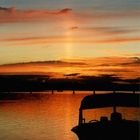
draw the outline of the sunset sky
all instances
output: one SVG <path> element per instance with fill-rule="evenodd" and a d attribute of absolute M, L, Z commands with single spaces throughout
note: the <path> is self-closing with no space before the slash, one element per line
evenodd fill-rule
<path fill-rule="evenodd" d="M 73 74 L 82 75 L 91 75 L 96 76 L 102 74 L 112 74 L 124 78 L 135 78 L 140 77 L 139 68 L 140 70 L 140 0 L 1 0 L 0 3 L 0 74 L 45 74 L 54 77 L 62 77 L 65 75 Z"/>

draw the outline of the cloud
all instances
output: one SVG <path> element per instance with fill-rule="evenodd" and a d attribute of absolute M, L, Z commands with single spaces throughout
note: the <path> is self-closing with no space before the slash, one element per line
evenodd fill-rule
<path fill-rule="evenodd" d="M 51 20 L 53 17 L 56 18 L 59 16 L 64 16 L 62 15 L 68 14 L 73 10 L 69 8 L 68 8 L 57 10 L 49 10 L 45 9 L 41 10 L 25 10 L 17 9 L 14 7 L 10 7 L 8 8 L 4 7 L 0 7 L 0 23 L 7 23 L 24 22 L 29 22 L 34 21 L 47 20 L 47 19 Z"/>
<path fill-rule="evenodd" d="M 111 38 L 107 39 L 97 40 L 94 42 L 99 43 L 122 43 L 135 42 L 139 42 L 140 41 L 140 37 L 117 37 L 115 38 Z"/>
<path fill-rule="evenodd" d="M 79 28 L 78 26 L 74 26 L 69 28 L 72 30 L 75 30 Z"/>
<path fill-rule="evenodd" d="M 63 9 L 59 11 L 58 10 L 58 14 L 64 14 L 68 13 L 72 11 L 72 9 L 68 8 L 64 8 L 66 9 Z"/>
<path fill-rule="evenodd" d="M 132 58 L 132 62 L 120 63 L 120 66 L 124 66 L 127 65 L 125 66 L 131 65 L 129 66 L 138 65 L 140 66 L 140 58 L 138 57 L 132 57 L 131 60 Z"/>
<path fill-rule="evenodd" d="M 57 78 L 63 77 L 67 75 L 71 76 L 73 75 L 68 75 L 73 73 L 75 73 L 74 72 L 78 74 L 79 73 L 74 71 L 77 71 L 75 70 L 81 67 L 85 67 L 86 64 L 84 62 L 80 62 L 76 61 L 75 62 L 69 61 L 51 60 L 53 61 L 40 61 L 30 62 L 18 63 L 8 64 L 0 65 L 0 74 L 18 74 L 31 74 L 32 72 L 32 75 L 38 74 L 41 75 L 46 75 L 46 74 L 50 76 L 51 77 L 59 77 Z"/>
<path fill-rule="evenodd" d="M 16 8 L 14 7 L 7 8 L 5 7 L 0 7 L 0 12 L 11 12 L 9 13 L 16 11 Z"/>
<path fill-rule="evenodd" d="M 104 20 L 107 19 L 105 20 L 115 19 L 126 18 L 130 17 L 128 18 L 140 17 L 140 11 L 138 10 L 131 10 L 131 12 L 128 10 L 124 10 L 120 11 L 116 10 L 106 11 L 102 10 L 104 11 L 100 10 L 101 11 L 91 10 L 93 11 L 81 12 L 78 13 L 80 19 L 82 16 L 84 20 L 89 19 L 96 20 L 94 19 L 98 20 L 96 19 L 100 20 Z"/>
<path fill-rule="evenodd" d="M 100 61 L 99 59 L 99 65 L 95 65 L 98 66 L 100 67 L 101 66 L 107 66 L 105 67 L 114 66 L 136 66 L 134 65 L 140 66 L 140 58 L 138 57 L 103 57 Z M 101 62 L 103 64 L 100 65 Z"/>
<path fill-rule="evenodd" d="M 93 33 L 93 32 L 98 33 L 102 33 L 108 35 L 106 34 L 110 35 L 108 34 L 112 35 L 123 34 L 125 34 L 129 33 L 138 32 L 140 31 L 140 29 L 133 28 L 127 27 L 122 27 L 112 26 L 108 27 L 110 26 L 106 27 L 108 26 L 99 27 L 95 26 L 96 27 L 80 27 L 74 26 L 69 29 L 76 29 L 80 31 L 88 32 Z"/>
<path fill-rule="evenodd" d="M 105 20 L 116 19 L 121 18 L 122 19 L 126 17 L 128 18 L 140 17 L 140 12 L 136 10 L 132 10 L 131 12 L 127 11 L 101 11 L 103 10 L 99 11 L 94 10 L 90 11 L 85 11 L 83 10 L 79 12 L 78 11 L 74 11 L 70 8 L 66 8 L 55 10 L 42 9 L 41 11 L 40 9 L 26 10 L 18 9 L 14 7 L 0 7 L 0 23 L 7 23 L 24 22 L 40 21 L 45 20 L 52 20 L 52 18 L 64 17 L 67 18 L 69 17 L 64 15 L 66 15 L 66 14 L 71 16 L 68 18 L 71 18 L 75 21 L 81 24 L 82 22 L 82 24 L 86 22 L 88 23 L 91 22 L 95 22 L 99 20 Z"/>
<path fill-rule="evenodd" d="M 72 73 L 70 74 L 64 74 L 64 76 L 68 76 L 72 77 L 73 76 L 77 76 L 81 74 L 79 73 Z"/>
<path fill-rule="evenodd" d="M 0 73 L 7 74 L 5 73 L 20 74 L 18 73 L 22 74 L 22 73 L 26 74 L 31 73 L 36 74 L 38 73 L 43 74 L 47 74 L 47 76 L 50 72 L 50 76 L 52 76 L 52 72 L 54 77 L 57 76 L 57 77 L 62 76 L 62 77 L 69 76 L 76 76 L 83 75 L 96 76 L 104 74 L 112 74 L 122 78 L 132 78 L 140 77 L 139 69 L 140 69 L 140 63 L 139 57 L 96 57 L 98 58 L 80 59 L 73 59 L 45 61 L 26 62 L 22 63 L 18 63 L 10 64 L 0 65 Z"/>
<path fill-rule="evenodd" d="M 14 42 L 15 42 L 28 41 L 26 42 L 30 41 L 35 41 L 39 40 L 40 41 L 48 38 L 44 37 L 17 37 L 19 38 L 16 37 L 14 38 L 1 39 L 1 41 Z"/>
<path fill-rule="evenodd" d="M 35 45 L 40 44 L 38 45 L 42 44 L 45 45 L 43 44 L 58 43 L 64 43 L 68 42 L 73 43 L 84 43 L 88 44 L 86 43 L 97 44 L 104 44 L 123 43 L 140 42 L 140 37 L 116 37 L 112 36 L 107 38 L 103 37 L 98 39 L 89 37 L 84 37 L 78 36 L 78 37 L 73 35 L 72 37 L 70 36 L 63 35 L 59 35 L 57 36 L 40 37 L 36 36 L 30 37 L 16 37 L 6 38 L 0 39 L 1 42 L 7 43 L 11 43 L 11 45 L 16 45 L 20 46 L 25 45 L 23 46 L 28 45 Z"/>
<path fill-rule="evenodd" d="M 93 69 L 93 71 L 97 71 L 105 73 L 109 73 L 107 72 L 111 73 L 109 72 L 116 73 L 128 72 L 132 72 L 132 71 L 125 68 L 117 68 L 119 69 L 115 68 L 110 68 L 112 69 L 108 68 L 110 69 L 103 69 L 99 68 L 101 69 Z"/>
<path fill-rule="evenodd" d="M 93 75 L 97 76 L 95 75 L 108 74 L 112 74 L 125 79 L 128 78 L 132 79 L 135 78 L 140 77 L 139 68 L 140 70 L 140 65 L 139 61 L 137 61 L 132 58 L 118 57 L 120 58 L 111 57 L 107 57 L 109 58 L 97 58 L 100 60 L 95 59 L 91 60 L 88 60 L 93 62 L 93 64 L 91 63 L 87 63 L 87 67 L 82 69 L 81 72 L 83 74 Z"/>
<path fill-rule="evenodd" d="M 13 66 L 11 67 L 18 66 L 26 66 L 30 65 L 35 66 L 39 65 L 40 66 L 61 66 L 65 67 L 69 66 L 73 67 L 71 66 L 82 66 L 87 65 L 83 62 L 77 62 L 63 61 L 57 60 L 54 60 L 50 61 L 42 61 L 28 62 L 16 63 L 10 64 L 6 64 L 0 65 L 0 67 L 6 67 Z"/>

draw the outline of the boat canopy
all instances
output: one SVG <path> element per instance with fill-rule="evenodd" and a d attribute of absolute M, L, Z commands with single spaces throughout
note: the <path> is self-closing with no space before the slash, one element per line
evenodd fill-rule
<path fill-rule="evenodd" d="M 106 107 L 120 106 L 121 107 L 139 107 L 140 105 L 140 94 L 126 93 L 107 93 L 105 94 L 95 94 L 84 97 L 82 101 L 81 102 L 80 110 L 89 109 L 101 108 Z"/>

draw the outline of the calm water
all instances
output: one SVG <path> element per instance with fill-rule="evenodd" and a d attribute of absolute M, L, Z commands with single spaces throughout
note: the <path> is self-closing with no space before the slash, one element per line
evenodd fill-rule
<path fill-rule="evenodd" d="M 74 95 L 70 94 L 53 94 L 55 95 L 48 94 L 50 95 L 46 95 L 43 99 L 37 100 L 23 100 L 15 101 L 9 102 L 11 101 L 0 102 L 0 139 L 3 140 L 60 140 L 58 139 L 65 140 L 78 140 L 76 135 L 72 132 L 71 133 L 71 128 L 76 125 L 77 125 L 78 119 L 78 111 L 81 99 L 86 95 L 84 94 L 78 94 Z M 88 111 L 83 114 L 90 120 L 90 118 L 94 117 L 97 119 L 101 114 L 104 115 L 108 115 L 106 114 L 112 111 L 109 107 L 107 110 L 100 110 L 102 111 L 97 110 L 96 109 L 94 113 Z M 127 116 L 129 118 L 138 119 L 139 115 L 134 109 L 126 110 L 128 109 L 123 109 L 124 113 L 123 115 Z M 121 107 L 120 110 L 122 110 Z"/>

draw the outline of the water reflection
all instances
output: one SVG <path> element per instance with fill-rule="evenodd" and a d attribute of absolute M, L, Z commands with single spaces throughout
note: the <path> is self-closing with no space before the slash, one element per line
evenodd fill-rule
<path fill-rule="evenodd" d="M 78 112 L 80 104 L 81 99 L 86 95 L 82 94 L 78 94 L 74 95 L 68 94 L 56 94 L 52 95 L 46 95 L 43 99 L 37 100 L 22 100 L 11 102 L 1 102 L 0 105 L 0 139 L 7 140 L 14 140 L 18 139 L 23 140 L 32 140 L 30 139 L 39 140 L 59 140 L 57 139 L 66 140 L 78 140 L 76 135 L 75 134 L 71 132 L 71 128 L 77 124 L 78 122 Z M 100 112 L 96 111 L 96 114 L 95 111 L 93 115 L 91 112 L 90 116 L 94 115 L 95 116 L 99 116 Z M 134 116 L 133 111 L 130 115 Z"/>
<path fill-rule="evenodd" d="M 0 135 L 0 139 L 11 140 L 19 139 L 22 140 L 24 139 L 29 140 L 33 139 L 36 140 L 57 140 L 58 138 L 62 140 L 76 140 L 77 138 L 71 131 L 72 125 L 73 127 L 76 123 L 77 125 L 78 111 L 80 101 L 84 95 L 72 95 L 68 94 L 70 95 L 46 95 L 44 99 L 38 100 L 23 100 L 12 102 L 0 103 L 1 107 L 0 108 L 0 133 L 3 135 Z"/>

